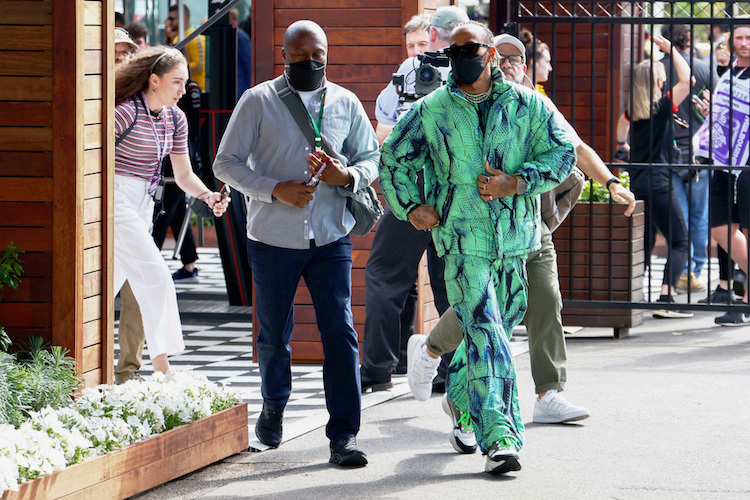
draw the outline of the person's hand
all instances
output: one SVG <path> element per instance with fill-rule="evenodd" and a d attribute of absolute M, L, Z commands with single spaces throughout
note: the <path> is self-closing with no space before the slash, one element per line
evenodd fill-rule
<path fill-rule="evenodd" d="M 408 214 L 408 219 L 416 229 L 426 231 L 439 226 L 440 222 L 440 217 L 433 206 L 422 204 L 417 207 Z"/>
<path fill-rule="evenodd" d="M 224 200 L 219 192 L 212 192 L 205 201 L 216 217 L 221 217 L 226 211 L 230 202 L 231 202 L 231 198 L 227 196 Z"/>
<path fill-rule="evenodd" d="M 654 43 L 661 51 L 666 54 L 670 54 L 672 44 L 669 40 L 660 35 L 656 34 L 652 36 Z"/>
<path fill-rule="evenodd" d="M 704 89 L 701 95 L 701 101 L 702 105 L 696 104 L 695 106 L 701 116 L 706 119 L 710 113 L 710 102 L 711 94 L 708 89 Z"/>
<path fill-rule="evenodd" d="M 626 152 L 627 154 L 624 159 L 613 157 L 613 163 L 628 163 L 628 159 L 630 158 L 630 153 L 631 149 L 629 144 L 626 141 L 623 145 L 618 144 L 617 146 L 618 150 L 622 150 Z"/>
<path fill-rule="evenodd" d="M 285 204 L 300 208 L 307 206 L 312 199 L 315 188 L 307 185 L 301 181 L 297 180 L 290 180 L 292 181 L 280 182 L 274 187 L 272 194 L 274 198 Z"/>
<path fill-rule="evenodd" d="M 308 163 L 310 167 L 311 177 L 317 174 L 320 169 L 330 160 L 330 163 L 321 174 L 319 180 L 328 184 L 342 186 L 348 185 L 350 181 L 350 176 L 347 170 L 339 160 L 330 157 L 322 150 L 317 152 L 308 154 Z"/>
<path fill-rule="evenodd" d="M 487 202 L 499 198 L 505 197 L 511 195 L 516 194 L 516 190 L 517 180 L 513 177 L 498 169 L 490 168 L 488 160 L 485 163 L 485 170 L 489 175 L 480 175 L 477 179 L 477 185 L 482 199 Z"/>
<path fill-rule="evenodd" d="M 221 217 L 226 211 L 231 200 L 228 194 L 228 190 L 224 198 L 220 192 L 213 192 L 207 191 L 197 197 L 197 199 L 205 203 L 216 217 Z M 228 185 L 224 187 L 228 189 Z"/>
<path fill-rule="evenodd" d="M 612 199 L 618 203 L 627 204 L 628 206 L 623 215 L 629 216 L 634 212 L 636 200 L 635 196 L 632 192 L 617 182 L 611 182 L 609 189 Z"/>

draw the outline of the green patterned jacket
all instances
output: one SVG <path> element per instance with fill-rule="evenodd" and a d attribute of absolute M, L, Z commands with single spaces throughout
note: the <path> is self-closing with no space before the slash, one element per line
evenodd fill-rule
<path fill-rule="evenodd" d="M 574 149 L 567 135 L 534 91 L 504 80 L 500 71 L 493 66 L 492 106 L 483 137 L 475 105 L 466 100 L 451 74 L 446 85 L 436 90 L 416 103 L 394 128 L 382 146 L 379 173 L 380 186 L 388 204 L 397 218 L 407 221 L 407 214 L 421 202 L 415 178 L 417 171 L 425 169 L 425 202 L 435 208 L 441 219 L 440 226 L 431 230 L 438 254 L 468 254 L 493 259 L 507 257 L 524 256 L 540 247 L 540 219 L 538 195 L 551 189 L 566 179 L 576 161 Z M 528 189 L 525 195 L 514 195 L 486 202 L 481 199 L 477 184 L 478 175 L 485 175 L 485 160 L 493 168 L 501 170 L 510 175 L 519 174 L 526 180 Z"/>

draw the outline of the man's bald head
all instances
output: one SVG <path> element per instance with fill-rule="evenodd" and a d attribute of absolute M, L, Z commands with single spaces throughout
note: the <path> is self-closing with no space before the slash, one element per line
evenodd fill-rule
<path fill-rule="evenodd" d="M 283 48 L 287 51 L 289 51 L 292 45 L 302 37 L 310 37 L 315 39 L 327 48 L 327 37 L 323 29 L 315 22 L 308 20 L 301 20 L 293 23 L 288 27 L 285 33 L 283 43 Z"/>

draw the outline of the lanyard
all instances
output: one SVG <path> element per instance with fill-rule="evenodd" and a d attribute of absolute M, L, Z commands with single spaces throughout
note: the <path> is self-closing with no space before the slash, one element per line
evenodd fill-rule
<path fill-rule="evenodd" d="M 317 124 L 310 114 L 299 95 L 295 93 L 295 95 L 302 103 L 309 117 L 313 127 L 315 134 L 315 151 L 322 151 L 322 143 L 321 132 L 323 113 L 325 102 L 326 95 L 326 91 L 324 90 L 323 94 L 320 108 L 318 116 L 318 120 Z"/>
<path fill-rule="evenodd" d="M 158 133 L 153 120 L 150 109 L 148 106 L 146 95 L 142 92 L 141 94 L 144 105 L 153 132 L 157 148 L 158 163 L 149 187 L 148 192 L 152 197 L 155 194 L 161 177 L 161 168 L 163 160 L 166 155 L 167 141 L 167 127 L 166 116 L 164 119 L 164 145 L 163 149 L 159 138 Z"/>
<path fill-rule="evenodd" d="M 159 138 L 158 133 L 153 120 L 150 109 L 148 106 L 147 99 L 145 93 L 142 93 L 142 97 L 148 118 L 154 135 L 157 148 L 157 154 L 160 166 L 166 154 L 161 154 L 166 151 L 167 137 L 167 131 L 166 118 L 164 121 L 164 144 L 163 149 L 161 142 Z"/>

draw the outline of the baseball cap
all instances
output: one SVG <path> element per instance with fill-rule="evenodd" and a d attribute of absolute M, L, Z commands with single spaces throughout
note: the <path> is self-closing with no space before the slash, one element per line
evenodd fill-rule
<path fill-rule="evenodd" d="M 437 9 L 429 25 L 449 30 L 452 30 L 456 25 L 470 20 L 465 11 L 455 6 L 445 6 Z"/>
<path fill-rule="evenodd" d="M 501 44 L 510 44 L 515 46 L 520 52 L 523 57 L 524 63 L 526 62 L 526 48 L 524 44 L 517 38 L 509 34 L 501 34 L 494 37 L 493 41 L 493 45 L 496 47 Z"/>
<path fill-rule="evenodd" d="M 121 43 L 125 43 L 130 45 L 133 50 L 139 49 L 138 47 L 133 41 L 126 30 L 118 27 L 119 28 L 115 28 L 114 44 Z"/>

